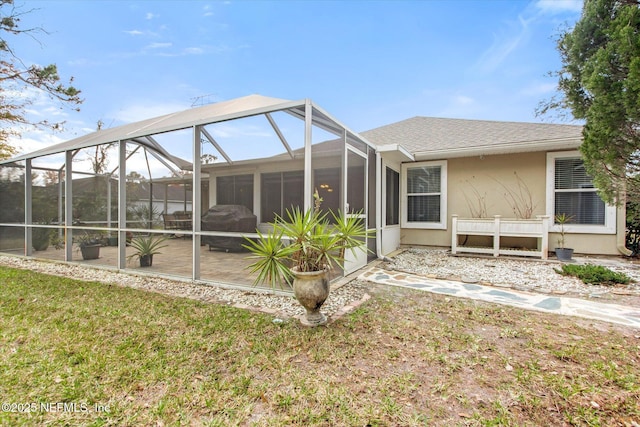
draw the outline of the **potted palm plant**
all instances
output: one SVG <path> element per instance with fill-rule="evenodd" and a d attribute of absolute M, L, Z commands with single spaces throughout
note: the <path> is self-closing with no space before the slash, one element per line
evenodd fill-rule
<path fill-rule="evenodd" d="M 166 244 L 163 244 L 167 237 L 150 235 L 148 236 L 139 236 L 132 238 L 130 245 L 133 249 L 134 253 L 128 256 L 128 260 L 138 258 L 141 267 L 145 267 L 152 266 L 153 260 L 153 255 L 162 253 L 159 250 L 167 246 Z"/>
<path fill-rule="evenodd" d="M 254 255 L 250 257 L 256 261 L 248 266 L 252 273 L 258 273 L 254 284 L 267 283 L 273 288 L 281 287 L 292 282 L 295 297 L 306 310 L 306 315 L 301 318 L 303 325 L 314 326 L 325 324 L 328 319 L 319 311 L 329 294 L 329 271 L 344 261 L 345 251 L 365 250 L 366 227 L 362 219 L 355 216 L 348 216 L 342 213 L 337 214 L 320 213 L 320 205 L 322 201 L 317 192 L 314 194 L 315 204 L 314 208 L 304 212 L 297 208 L 286 211 L 286 219 L 278 216 L 272 225 L 271 231 L 265 234 L 258 232 L 258 239 L 246 239 L 247 243 L 242 245 Z"/>
<path fill-rule="evenodd" d="M 558 247 L 555 248 L 556 258 L 561 261 L 571 261 L 574 250 L 573 248 L 565 248 L 565 232 L 564 225 L 572 221 L 574 217 L 572 215 L 568 215 L 564 213 L 559 214 L 555 215 L 555 223 L 560 225 L 560 237 L 558 240 Z"/>
<path fill-rule="evenodd" d="M 100 232 L 90 232 L 86 231 L 82 234 L 78 235 L 75 239 L 76 244 L 77 244 L 80 251 L 84 260 L 88 260 L 95 259 L 99 258 L 100 250 L 103 240 L 102 236 Z"/>
<path fill-rule="evenodd" d="M 53 233 L 53 230 L 48 228 L 32 228 L 32 245 L 35 251 L 43 251 L 48 249 Z"/>

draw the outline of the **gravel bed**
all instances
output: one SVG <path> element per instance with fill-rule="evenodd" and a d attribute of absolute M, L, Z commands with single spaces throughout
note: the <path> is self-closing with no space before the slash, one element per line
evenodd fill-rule
<path fill-rule="evenodd" d="M 99 268 L 87 267 L 79 265 L 37 260 L 7 256 L 0 256 L 0 265 L 81 280 L 94 281 L 160 293 L 172 296 L 184 297 L 207 302 L 215 302 L 272 314 L 277 318 L 286 318 L 295 317 L 303 314 L 304 310 L 292 295 L 274 295 L 258 289 L 252 290 L 231 289 L 209 284 L 173 280 L 143 275 L 139 275 Z M 332 290 L 321 311 L 328 316 L 333 316 L 345 312 L 345 307 L 349 308 L 366 297 L 366 284 L 355 280 Z"/>
<path fill-rule="evenodd" d="M 624 272 L 636 282 L 623 287 L 587 285 L 575 277 L 563 276 L 555 272 L 553 268 L 560 268 L 560 262 L 550 261 L 458 256 L 451 256 L 449 250 L 437 249 L 412 248 L 405 250 L 384 264 L 387 269 L 413 273 L 441 279 L 460 280 L 472 283 L 477 282 L 502 287 L 556 294 L 569 294 L 594 297 L 614 292 L 640 295 L 640 270 L 637 265 L 614 258 L 577 258 L 577 262 L 601 264 L 615 271 Z"/>
<path fill-rule="evenodd" d="M 580 262 L 590 262 L 603 264 L 615 271 L 623 272 L 635 280 L 630 286 L 620 287 L 586 285 L 576 278 L 559 275 L 553 269 L 559 267 L 559 262 L 495 258 L 461 257 L 451 256 L 449 250 L 413 248 L 404 250 L 381 265 L 387 269 L 423 275 L 439 279 L 460 280 L 471 283 L 478 283 L 521 290 L 581 297 L 614 299 L 626 298 L 625 303 L 640 303 L 640 269 L 638 265 L 605 258 L 581 259 Z M 256 289 L 244 290 L 227 288 L 211 284 L 174 280 L 86 266 L 0 255 L 0 265 L 77 279 L 106 283 L 208 302 L 220 303 L 272 314 L 275 320 L 300 316 L 305 312 L 292 295 L 277 295 Z M 330 317 L 338 317 L 368 298 L 367 291 L 369 283 L 356 280 L 351 280 L 331 292 L 322 309 L 323 313 Z"/>

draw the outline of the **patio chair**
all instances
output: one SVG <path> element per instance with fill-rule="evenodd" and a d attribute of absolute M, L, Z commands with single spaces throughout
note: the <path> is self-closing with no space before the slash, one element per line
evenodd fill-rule
<path fill-rule="evenodd" d="M 192 230 L 192 212 L 188 211 L 177 211 L 174 212 L 176 227 L 181 230 Z"/>
<path fill-rule="evenodd" d="M 164 229 L 169 230 L 173 230 L 178 229 L 177 227 L 176 216 L 173 214 L 162 214 L 164 223 Z"/>

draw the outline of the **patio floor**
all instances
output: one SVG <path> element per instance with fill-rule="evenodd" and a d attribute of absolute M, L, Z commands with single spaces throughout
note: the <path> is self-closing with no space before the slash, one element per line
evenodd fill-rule
<path fill-rule="evenodd" d="M 252 286 L 255 277 L 245 268 L 252 263 L 249 252 L 227 252 L 220 250 L 209 250 L 208 246 L 200 246 L 200 252 L 201 280 L 237 285 Z M 192 259 L 192 240 L 187 238 L 174 238 L 166 241 L 167 247 L 160 249 L 160 254 L 154 255 L 152 267 L 140 267 L 137 259 L 127 260 L 126 271 L 137 272 L 143 272 L 147 274 L 159 274 L 179 277 L 185 279 L 191 279 Z M 102 246 L 99 258 L 94 260 L 83 260 L 79 251 L 73 250 L 73 262 L 106 267 L 117 268 L 117 246 Z M 53 246 L 44 251 L 33 251 L 34 258 L 64 261 L 64 250 L 56 250 Z M 133 253 L 132 247 L 127 247 L 127 256 Z"/>
<path fill-rule="evenodd" d="M 227 252 L 223 250 L 209 250 L 209 246 L 200 246 L 200 279 L 204 281 L 235 286 L 252 287 L 257 274 L 251 274 L 247 268 L 252 262 L 249 252 Z M 190 280 L 192 276 L 192 240 L 188 238 L 173 238 L 166 241 L 167 246 L 161 249 L 159 254 L 153 256 L 153 265 L 149 267 L 140 267 L 137 259 L 127 260 L 126 271 L 154 275 L 173 276 L 180 279 Z M 83 260 L 80 252 L 74 249 L 73 256 L 73 262 L 117 269 L 117 246 L 102 246 L 100 250 L 100 255 L 98 259 L 90 260 Z M 58 261 L 64 261 L 64 251 L 50 247 L 44 251 L 36 251 L 32 254 L 34 258 Z M 332 272 L 332 280 L 342 276 L 340 271 L 337 269 Z M 23 255 L 22 251 L 4 251 L 9 254 Z M 127 256 L 135 251 L 130 247 L 126 247 Z M 284 291 L 291 291 L 290 287 L 285 287 Z M 269 288 L 261 284 L 260 288 Z"/>

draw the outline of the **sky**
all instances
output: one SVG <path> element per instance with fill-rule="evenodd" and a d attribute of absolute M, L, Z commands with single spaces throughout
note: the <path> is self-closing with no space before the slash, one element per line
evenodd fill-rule
<path fill-rule="evenodd" d="M 79 113 L 65 109 L 38 94 L 28 114 L 66 123 L 64 132 L 28 131 L 12 142 L 24 153 L 95 131 L 98 120 L 111 127 L 201 105 L 254 94 L 293 100 L 309 98 L 357 133 L 416 116 L 531 122 L 560 122 L 558 117 L 537 118 L 534 111 L 540 102 L 553 96 L 557 82 L 547 74 L 560 68 L 561 62 L 554 42 L 560 30 L 571 27 L 580 17 L 582 0 L 434 0 L 412 1 L 94 1 L 16 1 L 16 10 L 23 12 L 22 28 L 42 27 L 47 32 L 8 39 L 11 46 L 25 64 L 56 64 L 63 79 L 72 77 L 84 100 Z"/>

